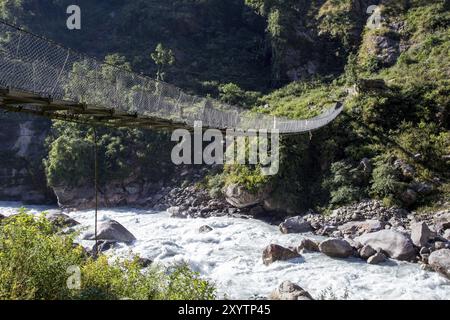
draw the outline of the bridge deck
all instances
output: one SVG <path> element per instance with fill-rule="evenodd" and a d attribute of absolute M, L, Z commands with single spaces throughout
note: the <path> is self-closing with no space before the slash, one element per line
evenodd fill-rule
<path fill-rule="evenodd" d="M 181 128 L 192 129 L 185 124 L 173 122 L 165 119 L 149 117 L 117 111 L 113 108 L 108 109 L 79 103 L 60 100 L 45 97 L 32 93 L 6 88 L 0 88 L 0 108 L 7 112 L 20 113 L 25 113 L 37 116 L 41 116 L 55 120 L 61 120 L 71 122 L 87 124 L 117 127 L 134 127 L 148 129 L 170 129 Z"/>

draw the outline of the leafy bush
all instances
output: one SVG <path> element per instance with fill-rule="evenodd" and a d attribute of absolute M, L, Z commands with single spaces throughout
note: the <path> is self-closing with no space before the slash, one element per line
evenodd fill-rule
<path fill-rule="evenodd" d="M 71 237 L 61 237 L 56 235 L 52 226 L 43 216 L 36 219 L 22 211 L 17 215 L 3 220 L 0 229 L 0 299 L 35 299 L 39 300 L 70 299 L 74 297 L 74 293 L 69 290 L 66 285 L 67 276 L 66 271 L 70 266 L 82 264 L 83 259 L 81 248 L 73 248 L 73 243 Z"/>
<path fill-rule="evenodd" d="M 134 299 L 138 300 L 153 299 L 215 299 L 215 289 L 211 284 L 200 278 L 198 274 L 191 271 L 186 265 L 174 266 L 172 270 L 166 270 L 156 265 L 143 271 L 137 258 L 131 260 L 108 262 L 107 257 L 101 255 L 95 260 L 88 257 L 80 246 L 74 245 L 73 235 L 59 235 L 57 230 L 43 215 L 36 217 L 26 214 L 23 210 L 17 215 L 3 220 L 0 229 L 0 300 L 11 299 L 25 300 L 32 299 L 42 300 L 93 299 Z M 74 266 L 79 267 L 81 272 L 81 289 L 69 289 L 67 283 L 69 276 L 68 269 Z"/>
<path fill-rule="evenodd" d="M 353 202 L 362 199 L 366 194 L 365 187 L 363 184 L 364 180 L 363 173 L 361 172 L 350 164 L 343 161 L 332 163 L 331 170 L 331 176 L 324 182 L 324 186 L 330 191 L 331 198 L 330 203 L 333 205 L 341 205 Z"/>
<path fill-rule="evenodd" d="M 389 161 L 383 160 L 382 158 L 377 161 L 372 176 L 372 183 L 371 190 L 372 194 L 382 199 L 387 199 L 384 201 L 388 201 L 392 203 L 397 202 L 396 200 L 399 194 L 404 191 L 407 185 L 405 182 L 402 182 L 399 173 Z"/>
<path fill-rule="evenodd" d="M 217 174 L 215 175 L 207 176 L 205 179 L 206 187 L 209 191 L 209 195 L 213 198 L 219 198 L 223 195 L 222 191 L 225 185 L 225 178 L 224 174 Z"/>
<path fill-rule="evenodd" d="M 229 104 L 234 105 L 245 107 L 251 107 L 255 105 L 260 96 L 259 92 L 245 91 L 237 85 L 233 83 L 230 83 L 219 86 L 219 96 L 220 100 L 224 102 Z"/>
<path fill-rule="evenodd" d="M 97 128 L 98 144 L 99 182 L 103 185 L 113 181 L 120 181 L 137 174 L 141 174 L 154 181 L 170 178 L 168 172 L 172 165 L 170 158 L 170 138 L 164 133 L 158 133 L 136 129 L 121 129 Z M 81 186 L 92 181 L 94 173 L 94 131 L 86 125 L 70 124 L 58 121 L 53 124 L 53 137 L 48 139 L 49 153 L 44 162 L 48 182 L 50 186 Z"/>
<path fill-rule="evenodd" d="M 267 105 L 271 108 L 267 109 L 261 108 L 257 111 L 270 112 L 274 115 L 279 116 L 286 116 L 297 119 L 305 119 L 319 115 L 321 112 L 329 108 L 332 104 L 341 99 L 346 95 L 344 89 L 337 85 L 331 85 L 318 80 L 317 81 L 307 82 L 297 81 L 299 82 L 293 82 L 288 85 L 273 92 L 259 99 L 259 106 Z"/>
<path fill-rule="evenodd" d="M 262 176 L 259 166 L 251 167 L 243 165 L 228 165 L 224 167 L 226 176 L 225 185 L 238 184 L 242 186 L 251 192 L 256 192 L 261 189 L 268 184 L 269 180 L 268 176 Z"/>
<path fill-rule="evenodd" d="M 412 154 L 417 155 L 426 166 L 447 174 L 445 169 L 450 167 L 450 161 L 444 157 L 450 154 L 450 132 L 446 131 L 440 131 L 435 123 L 426 123 L 422 121 L 418 125 L 414 125 L 411 123 L 403 123 L 400 128 L 398 143 L 406 150 Z"/>
<path fill-rule="evenodd" d="M 74 138 L 72 139 L 64 135 L 61 135 L 52 143 L 47 160 L 44 161 L 48 184 L 51 186 L 58 186 L 65 185 L 73 187 L 86 182 L 85 179 L 92 179 L 94 170 L 93 169 L 94 150 L 92 144 L 81 138 Z M 76 179 L 73 177 L 79 177 Z"/>

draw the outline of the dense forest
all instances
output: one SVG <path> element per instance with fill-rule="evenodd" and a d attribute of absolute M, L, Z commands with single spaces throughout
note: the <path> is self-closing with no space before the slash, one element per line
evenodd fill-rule
<path fill-rule="evenodd" d="M 1 17 L 70 47 L 113 64 L 155 77 L 161 77 L 191 93 L 205 95 L 258 111 L 295 118 L 308 118 L 318 110 L 337 102 L 345 103 L 345 113 L 331 125 L 311 134 L 282 138 L 281 172 L 272 178 L 261 177 L 258 166 L 228 166 L 219 172 L 210 173 L 201 184 L 220 197 L 225 185 L 238 183 L 252 192 L 271 190 L 268 200 L 275 211 L 299 212 L 309 209 L 328 209 L 369 198 L 380 198 L 387 206 L 396 205 L 422 211 L 433 211 L 444 205 L 450 194 L 449 72 L 449 1 L 401 0 L 366 1 L 362 0 L 200 0 L 71 1 L 59 0 L 45 1 L 5 0 L 0 2 Z M 137 130 L 114 130 L 102 128 L 100 132 L 100 181 L 104 186 L 118 181 L 144 179 L 155 181 L 169 179 L 175 171 L 169 160 L 171 145 L 169 136 L 162 133 Z M 55 121 L 46 139 L 44 152 L 32 167 L 45 172 L 49 187 L 80 187 L 92 184 L 92 128 Z M 82 8 L 82 30 L 73 31 L 65 29 L 66 7 L 74 2 Z M 366 9 L 373 4 L 378 5 L 379 25 L 374 28 L 366 23 L 374 17 Z M 166 53 L 171 59 L 163 59 Z"/>

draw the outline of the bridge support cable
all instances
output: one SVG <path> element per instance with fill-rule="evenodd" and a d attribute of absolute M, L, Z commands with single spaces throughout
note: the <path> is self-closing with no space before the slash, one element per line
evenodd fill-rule
<path fill-rule="evenodd" d="M 97 130 L 95 126 L 93 127 L 94 139 L 94 186 L 95 208 L 95 223 L 94 228 L 95 240 L 95 244 L 94 257 L 97 257 L 99 253 L 98 238 L 98 143 Z"/>

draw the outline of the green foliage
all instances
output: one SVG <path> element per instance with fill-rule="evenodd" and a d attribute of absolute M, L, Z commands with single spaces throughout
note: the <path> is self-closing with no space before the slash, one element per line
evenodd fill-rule
<path fill-rule="evenodd" d="M 209 191 L 209 195 L 213 198 L 218 198 L 222 197 L 223 193 L 223 189 L 225 186 L 225 174 L 221 174 L 211 175 L 206 177 L 205 180 L 205 185 L 206 187 Z"/>
<path fill-rule="evenodd" d="M 17 22 L 16 19 L 20 14 L 22 14 L 23 9 L 22 6 L 22 0 L 0 0 L 0 18 L 6 20 L 14 22 Z"/>
<path fill-rule="evenodd" d="M 345 67 L 345 74 L 346 84 L 350 86 L 353 85 L 357 85 L 359 80 L 360 68 L 358 64 L 358 59 L 357 55 L 353 53 L 349 55 L 347 63 Z"/>
<path fill-rule="evenodd" d="M 137 129 L 111 129 L 104 127 L 96 128 L 98 139 L 99 182 L 102 186 L 113 181 L 121 181 L 133 176 L 143 175 L 152 181 L 157 181 L 171 178 L 169 172 L 172 165 L 170 159 L 171 145 L 169 137 L 166 133 L 154 132 Z M 92 183 L 94 175 L 94 130 L 91 126 L 55 121 L 52 128 L 54 133 L 46 140 L 49 150 L 48 157 L 44 161 L 48 184 L 53 187 L 58 186 L 65 186 L 76 187 Z M 116 69 L 130 70 L 131 66 L 122 55 L 112 54 L 105 58 L 106 63 L 102 68 L 103 81 L 113 82 Z M 87 67 L 82 64 L 78 64 L 73 67 L 73 73 L 80 76 L 74 76 L 72 82 L 68 86 L 76 86 L 78 81 L 82 81 L 83 77 L 90 75 L 91 70 L 83 70 Z M 88 93 L 94 99 L 104 99 L 101 92 L 93 90 Z"/>
<path fill-rule="evenodd" d="M 135 129 L 120 129 L 97 128 L 98 142 L 99 179 L 101 186 L 113 181 L 121 181 L 131 176 L 141 174 L 151 181 L 158 181 L 171 178 L 169 174 L 172 164 L 170 157 L 170 148 L 161 146 L 167 144 L 169 137 L 162 133 L 157 133 Z M 94 130 L 86 126 L 75 124 L 68 124 L 64 122 L 55 122 L 53 126 L 53 138 L 48 139 L 49 151 L 48 157 L 44 162 L 49 186 L 82 186 L 93 181 L 94 171 Z"/>
<path fill-rule="evenodd" d="M 88 183 L 90 178 L 92 181 L 93 173 L 94 150 L 92 144 L 85 140 L 77 137 L 72 138 L 62 135 L 53 141 L 48 155 L 48 159 L 43 160 L 46 169 L 47 181 L 50 186 L 62 186 L 66 185 L 70 187 L 74 187 L 84 183 Z"/>
<path fill-rule="evenodd" d="M 354 168 L 351 164 L 341 161 L 340 162 L 336 162 L 331 165 L 331 174 L 329 178 L 324 181 L 324 185 L 330 192 L 331 196 L 330 205 L 342 205 L 354 202 L 363 199 L 367 194 L 365 188 L 366 180 L 363 173 L 358 168 Z"/>
<path fill-rule="evenodd" d="M 448 1 L 444 0 L 427 1 L 421 0 L 412 0 L 411 9 L 407 12 L 406 17 L 408 31 L 412 34 L 415 41 L 420 41 L 420 38 L 430 33 L 439 32 L 445 32 L 450 24 L 450 12 L 448 6 Z"/>
<path fill-rule="evenodd" d="M 324 82 L 319 81 L 311 82 L 300 82 L 293 82 L 288 85 L 260 98 L 258 104 L 260 107 L 257 111 L 264 112 L 269 112 L 274 115 L 279 116 L 285 116 L 297 119 L 307 119 L 318 115 L 323 111 L 331 107 L 337 101 L 344 97 L 345 93 L 342 87 L 335 85 L 330 85 Z M 269 108 L 263 108 L 264 105 L 268 105 Z"/>
<path fill-rule="evenodd" d="M 248 166 L 244 165 L 226 165 L 224 172 L 226 175 L 225 181 L 225 185 L 237 184 L 243 186 L 247 190 L 251 192 L 256 192 L 267 185 L 270 180 L 268 176 L 262 176 L 259 166 L 253 167 Z"/>
<path fill-rule="evenodd" d="M 158 67 L 156 77 L 157 80 L 164 81 L 165 75 L 165 71 L 168 67 L 172 66 L 175 62 L 175 58 L 174 54 L 172 50 L 164 47 L 160 42 L 156 47 L 155 51 L 151 54 L 151 57 L 157 66 Z"/>
<path fill-rule="evenodd" d="M 138 259 L 121 261 L 117 260 L 111 264 L 106 256 L 101 256 L 96 260 L 89 260 L 82 268 L 82 287 L 79 293 L 79 298 L 85 300 L 117 300 L 121 299 L 142 300 L 210 300 L 215 299 L 215 290 L 213 286 L 206 281 L 201 279 L 197 273 L 191 271 L 187 265 L 183 264 L 175 266 L 167 273 L 159 267 L 152 267 L 144 271 L 140 265 Z"/>
<path fill-rule="evenodd" d="M 36 218 L 22 210 L 19 214 L 3 220 L 0 227 L 0 300 L 26 300 L 30 299 L 45 300 L 70 300 L 74 299 L 105 300 L 131 299 L 136 300 L 162 299 L 173 300 L 179 299 L 188 300 L 215 299 L 215 293 L 214 286 L 202 279 L 197 273 L 193 272 L 184 264 L 172 267 L 169 271 L 159 266 L 155 266 L 142 270 L 137 258 L 109 263 L 107 257 L 102 255 L 95 260 L 86 256 L 80 246 L 74 246 L 73 235 L 59 235 L 52 224 L 42 215 Z M 80 267 L 81 275 L 81 289 L 68 289 L 67 282 L 71 274 L 69 267 Z"/>
<path fill-rule="evenodd" d="M 366 31 L 358 55 L 350 54 L 344 74 L 345 83 L 338 81 L 316 85 L 294 83 L 280 89 L 261 99 L 259 104 L 268 103 L 270 109 L 264 111 L 280 115 L 288 115 L 305 119 L 318 113 L 308 111 L 309 106 L 325 106 L 332 101 L 345 99 L 346 86 L 357 84 L 363 79 L 383 79 L 388 87 L 384 89 L 376 89 L 350 96 L 345 101 L 346 113 L 328 127 L 314 134 L 312 142 L 317 146 L 306 148 L 302 139 L 284 141 L 280 173 L 274 180 L 274 189 L 285 199 L 296 198 L 300 207 L 331 204 L 340 205 L 357 200 L 370 194 L 384 200 L 387 205 L 400 204 L 399 196 L 411 181 L 404 181 L 386 155 L 393 155 L 398 159 L 410 159 L 415 155 L 419 155 L 418 163 L 414 163 L 421 179 L 430 179 L 437 176 L 445 179 L 448 175 L 448 150 L 449 96 L 450 87 L 447 72 L 450 58 L 448 27 L 444 22 L 448 13 L 444 8 L 444 2 L 412 1 L 409 11 L 404 4 L 395 1 L 383 8 L 383 16 L 387 22 L 407 20 L 406 30 L 394 35 L 387 28 Z M 414 43 L 400 57 L 393 67 L 385 68 L 372 53 L 373 37 L 377 35 L 405 38 Z M 372 179 L 363 175 L 349 164 L 365 158 L 376 159 Z M 335 6 L 327 8 L 337 13 L 350 9 L 345 1 L 336 1 Z M 445 191 L 439 191 L 439 196 L 429 197 L 433 203 L 444 197 Z M 334 21 L 332 16 L 323 18 L 322 27 Z M 319 161 L 321 166 L 308 165 L 308 161 Z M 418 201 L 418 206 L 425 202 L 423 198 Z M 300 197 L 307 200 L 303 203 L 299 202 Z M 433 22 L 435 15 L 440 23 Z M 338 27 L 335 34 L 339 38 Z M 323 196 L 326 191 L 330 197 Z M 336 23 L 342 22 L 337 18 Z"/>
<path fill-rule="evenodd" d="M 230 83 L 219 86 L 219 92 L 220 92 L 219 96 L 220 100 L 226 103 L 233 105 L 245 107 L 252 107 L 257 103 L 257 99 L 261 96 L 258 92 L 245 91 L 237 85 L 233 83 Z"/>
<path fill-rule="evenodd" d="M 344 47 L 348 50 L 354 45 L 354 32 L 358 27 L 358 23 L 361 23 L 361 18 L 353 10 L 353 0 L 327 0 L 318 13 L 319 27 L 320 31 L 329 35 L 330 37 L 339 39 Z"/>
<path fill-rule="evenodd" d="M 67 288 L 66 281 L 68 277 L 66 271 L 70 266 L 79 265 L 82 261 L 82 251 L 78 248 L 74 249 L 72 239 L 68 237 L 57 236 L 51 224 L 42 216 L 38 218 L 28 215 L 22 210 L 18 215 L 4 220 L 0 226 L 0 299 L 16 299 L 20 300 L 25 299 L 49 300 L 70 299 L 74 294 Z"/>
<path fill-rule="evenodd" d="M 173 300 L 211 300 L 216 298 L 215 288 L 209 283 L 201 279 L 198 274 L 191 271 L 187 265 L 182 265 L 175 268 L 169 275 L 166 284 L 166 289 L 162 295 L 162 299 Z"/>
<path fill-rule="evenodd" d="M 398 141 L 399 145 L 413 154 L 419 156 L 421 161 L 429 165 L 436 170 L 442 172 L 447 175 L 448 174 L 447 170 L 450 166 L 450 160 L 445 158 L 446 155 L 450 155 L 450 131 L 441 131 L 435 123 L 428 123 L 421 121 L 418 125 L 414 125 L 411 123 L 404 123 L 399 127 Z"/>
<path fill-rule="evenodd" d="M 374 170 L 372 176 L 372 181 L 371 192 L 376 196 L 381 199 L 389 199 L 389 203 L 394 202 L 398 195 L 404 191 L 407 185 L 406 183 L 401 181 L 400 173 L 394 168 L 392 163 L 382 158 L 380 158 L 377 162 Z"/>

